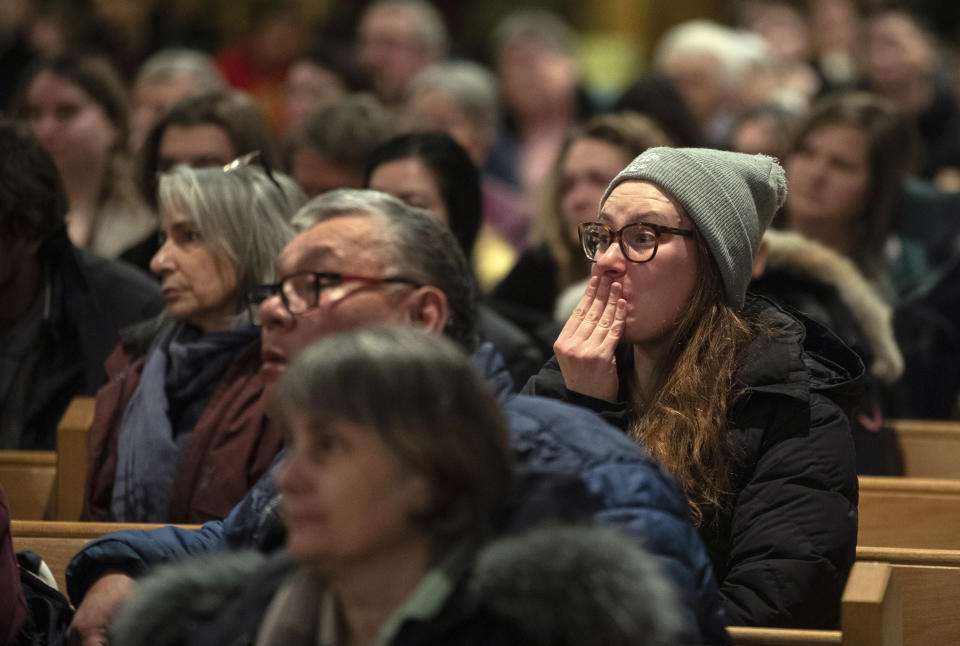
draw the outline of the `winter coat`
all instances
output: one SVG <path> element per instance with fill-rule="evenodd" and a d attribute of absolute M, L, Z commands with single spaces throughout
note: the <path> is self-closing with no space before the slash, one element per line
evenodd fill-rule
<path fill-rule="evenodd" d="M 0 488 L 0 644 L 12 644 L 15 637 L 28 618 L 28 606 L 21 586 L 20 575 L 17 559 L 13 548 L 10 524 L 10 515 L 2 488 Z"/>
<path fill-rule="evenodd" d="M 768 250 L 764 274 L 750 283 L 750 289 L 808 317 L 834 332 L 844 343 L 858 354 L 868 369 L 864 377 L 864 387 L 859 398 L 848 413 L 856 449 L 858 474 L 897 475 L 898 458 L 883 426 L 889 399 L 883 395 L 884 390 L 899 379 L 904 369 L 904 361 L 893 332 L 893 310 L 847 257 L 796 232 L 770 230 L 764 235 Z"/>
<path fill-rule="evenodd" d="M 76 396 L 92 396 L 107 380 L 103 362 L 119 341 L 119 330 L 160 313 L 163 306 L 159 285 L 148 276 L 122 263 L 98 257 L 73 247 L 64 236 L 64 240 L 50 240 L 44 253 L 46 270 L 52 289 L 48 318 L 42 325 L 35 362 L 29 375 L 19 374 L 13 388 L 22 388 L 23 397 L 8 392 L 7 401 L 0 402 L 0 428 L 15 423 L 19 442 L 6 448 L 29 450 L 56 450 L 56 426 L 70 402 Z"/>
<path fill-rule="evenodd" d="M 553 471 L 577 476 L 597 499 L 600 509 L 593 519 L 596 524 L 617 527 L 656 557 L 681 594 L 684 622 L 690 637 L 685 643 L 727 643 L 728 639 L 722 625 L 716 583 L 705 547 L 689 520 L 688 510 L 681 491 L 654 461 L 625 436 L 592 412 L 547 399 L 512 394 L 511 381 L 501 360 L 487 343 L 474 354 L 474 362 L 497 393 L 508 423 L 516 464 L 521 468 Z M 104 573 L 118 570 L 135 576 L 158 564 L 227 547 L 247 547 L 269 539 L 270 519 L 278 504 L 275 485 L 271 477 L 263 477 L 223 522 L 207 522 L 201 530 L 183 530 L 172 526 L 156 530 L 116 532 L 89 543 L 71 562 L 66 573 L 71 600 L 78 605 L 89 586 Z"/>
<path fill-rule="evenodd" d="M 840 598 L 855 557 L 858 489 L 854 449 L 847 417 L 838 403 L 847 404 L 864 367 L 857 356 L 824 328 L 808 319 L 798 320 L 767 300 L 755 298 L 749 300 L 744 316 L 763 316 L 784 330 L 775 337 L 753 342 L 735 378 L 746 388 L 731 410 L 729 430 L 738 461 L 732 478 L 733 502 L 725 509 L 704 508 L 700 530 L 718 575 L 725 614 L 730 625 L 811 628 L 835 627 L 839 624 Z M 525 387 L 524 392 L 574 401 L 601 412 L 624 430 L 634 412 L 626 399 L 626 386 L 621 391 L 622 402 L 612 404 L 567 391 L 555 357 Z"/>
<path fill-rule="evenodd" d="M 227 368 L 179 455 L 170 503 L 169 523 L 200 523 L 225 517 L 267 470 L 282 447 L 282 434 L 268 423 L 262 406 L 263 383 L 260 373 L 260 343 L 256 341 L 242 350 Z M 88 437 L 88 462 L 83 521 L 110 521 L 110 507 L 118 460 L 118 439 L 124 412 L 139 383 L 146 357 L 144 349 L 149 343 L 141 338 L 138 343 L 119 345 L 107 360 L 107 369 L 112 378 L 97 394 L 94 418 Z"/>
<path fill-rule="evenodd" d="M 563 524 L 548 513 L 531 525 L 526 511 L 546 501 L 546 507 L 560 511 L 573 486 L 559 476 L 560 486 L 551 493 L 554 478 L 542 472 L 519 478 L 496 539 L 477 550 L 462 544 L 438 559 L 432 571 L 454 585 L 445 597 L 436 587 L 426 596 L 439 599 L 439 609 L 417 604 L 408 609 L 389 643 L 398 646 L 434 644 L 483 645 L 493 644 L 643 646 L 683 643 L 683 625 L 675 589 L 661 571 L 658 562 L 617 532 Z M 141 581 L 140 592 L 112 626 L 115 642 L 131 646 L 178 644 L 253 644 L 260 632 L 271 642 L 288 646 L 315 644 L 321 619 L 318 611 L 325 588 L 323 580 L 292 563 L 283 553 L 267 559 L 254 551 L 219 555 L 210 561 L 179 564 Z M 570 505 L 588 504 L 583 486 L 573 478 L 582 499 Z M 514 527 L 509 518 L 519 512 L 521 528 Z M 524 501 L 526 492 L 534 492 L 534 501 Z"/>

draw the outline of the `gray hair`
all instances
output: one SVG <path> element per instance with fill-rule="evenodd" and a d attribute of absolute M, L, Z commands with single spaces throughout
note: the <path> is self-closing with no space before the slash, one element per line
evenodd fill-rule
<path fill-rule="evenodd" d="M 202 51 L 186 48 L 167 48 L 159 51 L 151 56 L 139 67 L 136 78 L 136 83 L 144 82 L 148 83 L 168 81 L 175 78 L 187 77 L 191 79 L 196 86 L 197 93 L 216 90 L 227 90 L 227 85 L 223 77 L 210 56 Z"/>
<path fill-rule="evenodd" d="M 397 10 L 412 12 L 415 16 L 415 22 L 419 44 L 426 48 L 435 50 L 441 58 L 446 55 L 449 45 L 449 33 L 445 21 L 438 11 L 431 3 L 424 0 L 374 0 L 363 13 L 364 17 L 376 11 L 383 9 L 388 11 Z"/>
<path fill-rule="evenodd" d="M 516 41 L 532 41 L 547 49 L 570 56 L 575 56 L 577 51 L 576 38 L 572 29 L 563 19 L 554 12 L 544 9 L 521 9 L 510 13 L 496 26 L 491 41 L 495 54 L 503 47 Z"/>
<path fill-rule="evenodd" d="M 471 122 L 492 136 L 495 132 L 499 118 L 499 103 L 496 80 L 493 74 L 484 66 L 474 62 L 465 60 L 453 60 L 433 64 L 416 75 L 408 87 L 408 96 L 412 97 L 420 93 L 431 91 L 437 91 L 457 102 Z"/>
<path fill-rule="evenodd" d="M 448 315 L 444 333 L 470 352 L 476 347 L 477 341 L 475 332 L 477 299 L 477 292 L 470 266 L 451 230 L 421 209 L 407 205 L 398 199 L 383 192 L 361 189 L 338 189 L 323 194 L 308 202 L 294 217 L 292 222 L 296 231 L 303 231 L 321 222 L 338 217 L 356 215 L 378 219 L 386 232 L 384 259 L 395 271 L 402 272 L 406 277 L 440 289 L 448 301 Z"/>
<path fill-rule="evenodd" d="M 753 65 L 762 64 L 769 56 L 766 46 L 759 36 L 746 31 L 733 29 L 710 20 L 698 19 L 678 24 L 667 32 L 657 44 L 654 55 L 654 65 L 659 70 L 663 70 L 670 62 L 678 57 L 689 54 L 703 54 L 713 56 L 720 66 L 722 84 L 728 87 L 736 86 Z"/>
<path fill-rule="evenodd" d="M 161 211 L 172 209 L 180 210 L 191 219 L 204 239 L 227 256 L 236 269 L 238 280 L 238 295 L 240 299 L 257 284 L 273 281 L 275 259 L 294 233 L 289 221 L 292 212 L 305 203 L 306 197 L 292 179 L 279 172 L 272 173 L 277 185 L 260 167 L 248 166 L 233 169 L 228 172 L 216 167 L 196 169 L 178 166 L 160 177 L 158 194 Z"/>

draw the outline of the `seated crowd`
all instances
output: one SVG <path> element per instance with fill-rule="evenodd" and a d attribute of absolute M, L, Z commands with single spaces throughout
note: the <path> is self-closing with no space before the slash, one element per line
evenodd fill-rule
<path fill-rule="evenodd" d="M 0 127 L 0 450 L 56 451 L 58 422 L 75 396 L 96 398 L 88 445 L 82 521 L 166 524 L 102 534 L 73 557 L 67 569 L 61 637 L 75 644 L 647 644 L 729 644 L 728 626 L 835 629 L 840 623 L 841 596 L 857 552 L 858 474 L 897 474 L 883 433 L 885 418 L 960 416 L 960 317 L 955 315 L 960 243 L 960 105 L 938 67 L 936 36 L 921 16 L 888 6 L 854 17 L 866 35 L 862 69 L 852 51 L 817 51 L 809 30 L 826 19 L 813 3 L 803 12 L 788 2 L 739 2 L 735 28 L 702 19 L 674 26 L 657 44 L 652 71 L 611 102 L 598 101 L 578 71 L 575 33 L 557 14 L 515 9 L 492 31 L 490 69 L 475 61 L 446 59 L 452 44 L 444 16 L 426 0 L 375 0 L 359 13 L 354 44 L 306 37 L 298 2 L 260 10 L 245 39 L 217 50 L 196 24 L 164 23 L 171 42 L 149 42 L 136 57 L 44 49 L 45 13 L 16 26 L 22 52 Z M 41 634 L 10 541 L 10 513 L 0 484 L 0 643 L 30 643 Z M 799 50 L 768 29 L 776 9 L 791 15 Z"/>

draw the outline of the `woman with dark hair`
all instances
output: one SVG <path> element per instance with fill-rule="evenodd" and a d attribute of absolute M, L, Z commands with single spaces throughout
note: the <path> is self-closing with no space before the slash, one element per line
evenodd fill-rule
<path fill-rule="evenodd" d="M 450 644 L 557 646 L 596 643 L 618 646 L 665 646 L 683 642 L 677 624 L 676 595 L 648 557 L 615 532 L 549 524 L 527 515 L 547 502 L 569 508 L 577 506 L 557 489 L 541 486 L 536 509 L 523 507 L 525 475 L 514 471 L 507 426 L 491 390 L 454 342 L 411 326 L 395 324 L 326 337 L 303 351 L 283 374 L 276 397 L 276 416 L 289 435 L 289 449 L 276 474 L 286 528 L 286 550 L 268 559 L 249 553 L 223 555 L 202 563 L 185 564 L 142 584 L 140 596 L 122 610 L 111 636 L 127 645 L 253 643 L 258 645 L 359 644 L 407 645 Z M 540 472 L 539 483 L 548 484 L 552 475 Z"/>
<path fill-rule="evenodd" d="M 89 56 L 66 56 L 40 62 L 26 73 L 12 113 L 18 118 L 25 121 L 55 162 L 69 200 L 69 209 L 66 217 L 68 232 L 74 245 L 100 255 L 115 258 L 150 235 L 154 229 L 154 218 L 133 181 L 130 161 L 126 154 L 129 128 L 129 107 L 124 85 L 117 72 L 105 59 Z"/>
<path fill-rule="evenodd" d="M 525 391 L 575 402 L 601 412 L 643 446 L 680 482 L 718 575 L 727 622 L 739 625 L 821 628 L 838 625 L 842 590 L 855 555 L 858 492 L 850 427 L 841 406 L 864 368 L 858 357 L 823 327 L 809 320 L 798 320 L 768 301 L 745 296 L 762 234 L 787 193 L 783 169 L 772 158 L 702 149 L 652 148 L 636 158 L 612 181 L 601 198 L 597 220 L 579 225 L 583 253 L 594 266 L 586 291 L 554 345 L 556 356 L 526 386 Z"/>
<path fill-rule="evenodd" d="M 782 226 L 831 247 L 850 259 L 890 302 L 927 278 L 929 269 L 921 242 L 897 234 L 897 207 L 915 156 L 915 135 L 910 122 L 888 101 L 874 94 L 858 92 L 829 96 L 814 105 L 807 117 L 797 128 L 784 163 L 790 188 L 781 218 Z"/>
<path fill-rule="evenodd" d="M 248 291 L 273 277 L 275 260 L 293 233 L 288 218 L 306 199 L 289 177 L 263 169 L 246 158 L 226 167 L 195 169 L 180 165 L 160 177 L 158 195 L 161 217 L 160 246 L 149 266 L 159 276 L 166 307 L 163 315 L 129 331 L 105 363 L 111 380 L 97 394 L 94 420 L 91 427 L 83 520 L 131 522 L 200 522 L 224 518 L 271 464 L 283 438 L 266 421 L 261 400 L 264 385 L 260 375 L 260 328 L 249 321 L 246 305 Z"/>
<path fill-rule="evenodd" d="M 444 132 L 419 132 L 399 136 L 385 142 L 371 153 L 366 170 L 365 186 L 388 193 L 410 205 L 421 208 L 449 226 L 466 257 L 470 259 L 482 224 L 481 174 L 464 148 Z M 543 354 L 523 331 L 482 303 L 478 308 L 477 332 L 482 341 L 490 341 L 502 355 L 514 379 L 515 387 L 519 388 L 542 364 Z"/>

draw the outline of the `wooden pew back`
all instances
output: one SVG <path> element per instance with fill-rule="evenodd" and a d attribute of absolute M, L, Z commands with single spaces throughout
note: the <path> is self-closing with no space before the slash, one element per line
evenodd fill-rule
<path fill-rule="evenodd" d="M 960 421 L 942 420 L 901 420 L 888 420 L 887 425 L 893 432 L 901 464 L 903 476 L 915 478 L 960 478 Z"/>
<path fill-rule="evenodd" d="M 72 401 L 58 425 L 57 434 L 57 483 L 55 519 L 65 521 L 79 521 L 82 512 L 86 482 L 88 446 L 87 442 L 89 429 L 93 421 L 95 399 L 90 397 L 78 397 Z"/>
<path fill-rule="evenodd" d="M 56 455 L 54 451 L 28 451 L 6 450 L 0 452 L 0 485 L 3 489 L 10 510 L 11 518 L 26 520 L 39 520 L 52 517 L 55 505 Z"/>
<path fill-rule="evenodd" d="M 874 547 L 889 547 L 943 549 L 960 549 L 960 480 L 872 477 L 860 476 L 859 526 L 858 545 Z"/>

